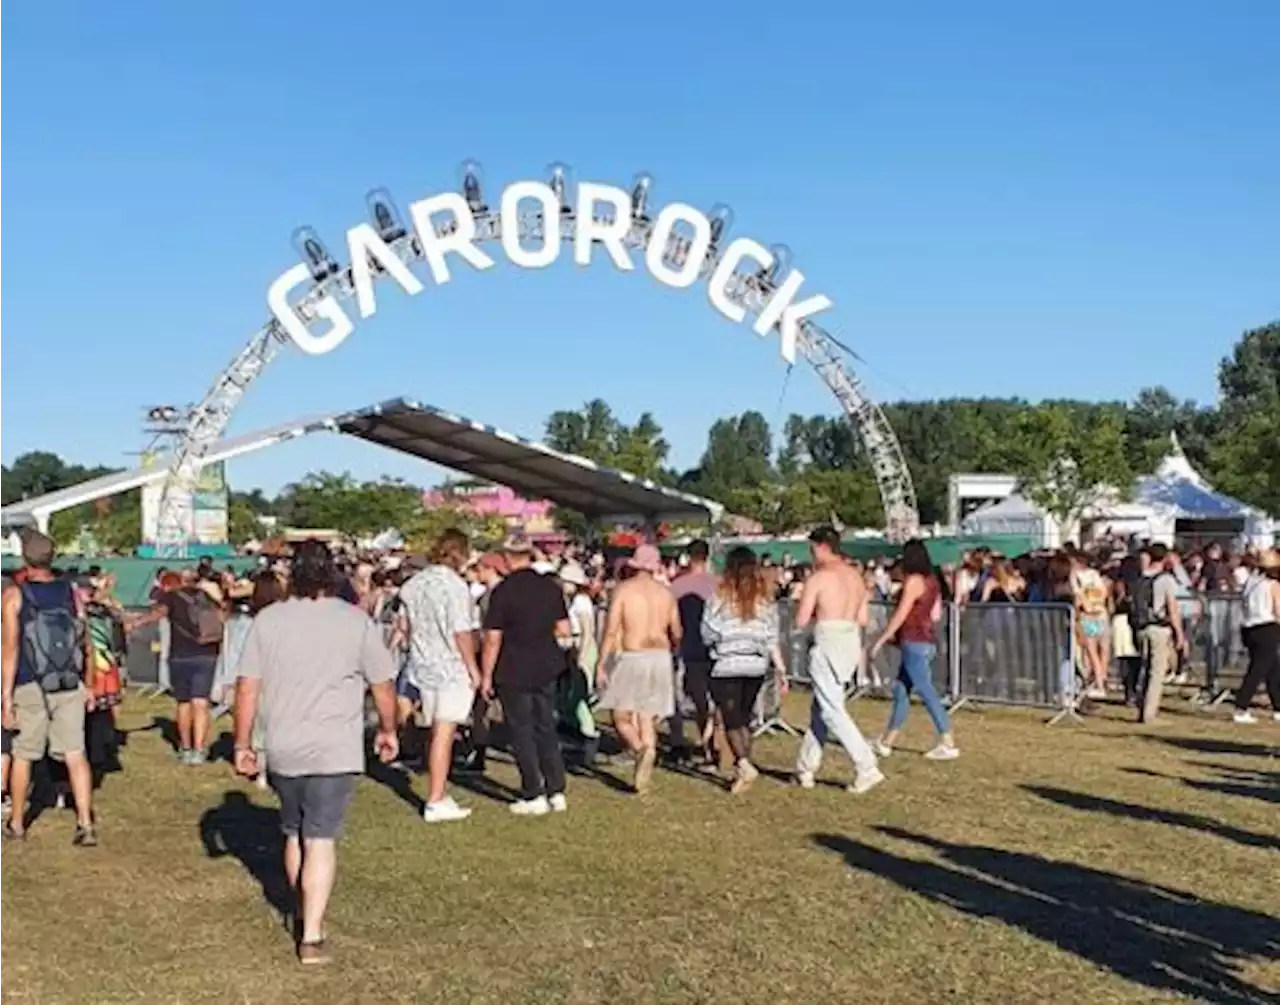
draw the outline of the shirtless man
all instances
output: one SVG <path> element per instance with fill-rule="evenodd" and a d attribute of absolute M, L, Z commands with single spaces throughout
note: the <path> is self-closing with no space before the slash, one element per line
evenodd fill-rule
<path fill-rule="evenodd" d="M 813 694 L 810 725 L 802 741 L 797 760 L 796 779 L 803 788 L 813 788 L 822 762 L 824 743 L 832 734 L 852 759 L 857 773 L 849 791 L 862 795 L 884 780 L 874 753 L 845 708 L 845 688 L 851 682 L 862 657 L 862 631 L 868 620 L 868 594 L 862 578 L 842 557 L 838 532 L 825 526 L 809 535 L 815 570 L 806 583 L 799 604 L 796 625 L 802 630 L 813 624 L 813 640 L 809 663 Z"/>
<path fill-rule="evenodd" d="M 648 790 L 657 756 L 657 721 L 672 716 L 675 704 L 673 661 L 680 646 L 682 634 L 677 604 L 669 589 L 655 578 L 661 569 L 661 556 L 653 545 L 641 545 L 627 564 L 634 574 L 616 588 L 610 607 L 596 672 L 597 687 L 603 691 L 598 707 L 613 710 L 616 730 L 636 758 L 633 786 L 638 793 Z"/>

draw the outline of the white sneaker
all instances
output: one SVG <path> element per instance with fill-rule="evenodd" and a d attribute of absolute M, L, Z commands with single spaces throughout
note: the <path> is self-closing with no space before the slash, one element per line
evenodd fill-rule
<path fill-rule="evenodd" d="M 816 782 L 814 774 L 806 771 L 800 771 L 795 774 L 795 780 L 799 787 L 805 790 L 811 790 L 815 788 Z"/>
<path fill-rule="evenodd" d="M 1280 711 L 1274 711 L 1273 714 L 1273 721 L 1279 723 L 1280 723 Z"/>
<path fill-rule="evenodd" d="M 461 806 L 454 801 L 452 797 L 446 797 L 437 803 L 428 803 L 423 809 L 423 820 L 427 823 L 449 822 L 467 819 L 471 814 L 473 810 Z"/>
<path fill-rule="evenodd" d="M 556 793 L 549 798 L 549 805 L 551 812 L 560 813 L 566 812 L 568 807 L 566 796 L 562 793 Z"/>
<path fill-rule="evenodd" d="M 509 805 L 510 812 L 518 816 L 539 816 L 549 814 L 552 808 L 546 796 L 540 796 L 534 799 L 518 801 Z"/>
<path fill-rule="evenodd" d="M 880 757 L 889 757 L 893 752 L 893 748 L 885 743 L 882 739 L 878 738 L 871 742 L 871 746 L 874 752 Z"/>
<path fill-rule="evenodd" d="M 931 760 L 940 761 L 952 760 L 956 759 L 960 756 L 960 752 L 958 748 L 952 745 L 944 744 L 940 744 L 925 753 L 924 757 Z"/>
<path fill-rule="evenodd" d="M 1233 715 L 1233 722 L 1237 724 L 1257 724 L 1257 719 L 1249 710 L 1236 711 Z"/>
<path fill-rule="evenodd" d="M 865 794 L 886 780 L 886 776 L 878 769 L 858 774 L 853 783 L 847 787 L 847 791 L 859 795 Z"/>

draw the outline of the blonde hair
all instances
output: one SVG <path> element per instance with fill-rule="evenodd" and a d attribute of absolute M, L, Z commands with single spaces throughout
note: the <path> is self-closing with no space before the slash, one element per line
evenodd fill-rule
<path fill-rule="evenodd" d="M 458 572 L 464 567 L 470 556 L 470 543 L 465 533 L 455 528 L 450 528 L 442 533 L 429 552 L 428 559 L 432 564 L 446 565 Z"/>

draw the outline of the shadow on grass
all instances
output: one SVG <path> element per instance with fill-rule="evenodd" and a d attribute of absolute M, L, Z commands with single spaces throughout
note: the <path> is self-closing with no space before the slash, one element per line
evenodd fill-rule
<path fill-rule="evenodd" d="M 1213 1005 L 1270 1005 L 1275 997 L 1235 976 L 1241 963 L 1252 958 L 1280 959 L 1280 933 L 1273 918 L 1240 908 L 1202 900 L 1189 893 L 1066 862 L 979 845 L 954 844 L 896 828 L 877 827 L 882 834 L 928 848 L 947 862 L 943 864 L 903 857 L 840 835 L 814 834 L 815 844 L 842 856 L 849 867 L 887 879 L 904 889 L 971 915 L 1012 926 L 1135 983 L 1163 991 L 1173 991 Z M 1044 1000 L 1054 1000 L 1050 990 Z"/>
<path fill-rule="evenodd" d="M 277 809 L 259 806 L 251 802 L 244 793 L 235 790 L 224 792 L 222 804 L 206 811 L 200 820 L 200 832 L 206 855 L 212 859 L 233 857 L 259 882 L 265 900 L 284 917 L 293 912 L 293 894 L 288 885 L 283 862 L 284 839 L 280 829 L 280 815 Z"/>
<path fill-rule="evenodd" d="M 415 814 L 421 815 L 426 805 L 425 799 L 417 794 L 412 787 L 412 778 L 408 772 L 382 763 L 376 756 L 368 756 L 366 760 L 366 776 L 389 789 L 414 810 Z"/>
<path fill-rule="evenodd" d="M 1264 743 L 1247 743 L 1209 738 L 1194 737 L 1162 736 L 1146 734 L 1142 738 L 1149 742 L 1159 743 L 1185 750 L 1198 753 L 1235 755 L 1261 758 L 1275 755 L 1280 748 Z"/>
<path fill-rule="evenodd" d="M 1173 776 L 1142 768 L 1126 767 L 1121 769 L 1124 773 L 1177 781 L 1181 780 L 1186 786 L 1201 791 L 1213 792 L 1234 797 L 1254 799 L 1274 804 L 1280 804 L 1280 772 L 1239 769 L 1206 762 L 1188 762 L 1196 766 L 1213 771 L 1222 776 L 1217 781 Z"/>
<path fill-rule="evenodd" d="M 1210 834 L 1241 845 L 1265 849 L 1280 850 L 1280 838 L 1251 832 L 1222 823 L 1209 817 L 1119 801 L 1084 793 L 1043 786 L 1023 785 L 1023 789 L 1043 799 L 1070 808 L 1149 822 L 1154 822 Z"/>

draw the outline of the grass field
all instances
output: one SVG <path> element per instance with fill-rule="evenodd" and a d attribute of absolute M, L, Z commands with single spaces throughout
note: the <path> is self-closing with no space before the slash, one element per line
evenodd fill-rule
<path fill-rule="evenodd" d="M 960 762 L 936 765 L 917 756 L 930 739 L 923 711 L 917 709 L 906 747 L 884 763 L 889 782 L 862 799 L 830 784 L 808 793 L 765 777 L 740 800 L 701 779 L 659 771 L 654 793 L 642 800 L 597 777 L 571 779 L 569 815 L 531 820 L 513 819 L 498 800 L 516 776 L 506 760 L 494 767 L 488 793 L 457 793 L 477 811 L 467 822 L 429 829 L 415 816 L 408 793 L 367 779 L 350 816 L 330 923 L 336 961 L 324 971 L 300 971 L 271 901 L 279 898 L 277 819 L 272 798 L 233 777 L 226 763 L 193 770 L 177 765 L 152 718 L 170 715 L 167 703 L 132 700 L 121 717 L 130 734 L 123 773 L 109 777 L 100 793 L 101 848 L 71 848 L 72 815 L 46 810 L 25 842 L 3 852 L 3 997 L 13 1003 L 210 1002 L 721 1003 L 1151 1003 L 1155 1002 L 1274 1003 L 1280 993 L 1280 726 L 1237 728 L 1193 714 L 1171 714 L 1158 729 L 1107 718 L 1047 729 L 1036 715 L 1011 711 L 959 712 Z M 794 755 L 795 740 L 774 736 L 758 746 L 761 765 L 781 773 Z M 881 723 L 887 706 L 860 701 L 855 715 L 869 732 Z M 826 773 L 847 782 L 850 767 L 832 752 Z M 792 697 L 792 719 L 803 722 L 799 696 Z"/>

